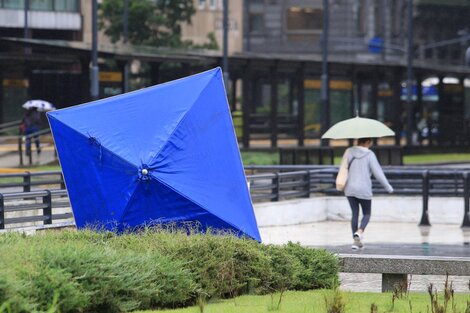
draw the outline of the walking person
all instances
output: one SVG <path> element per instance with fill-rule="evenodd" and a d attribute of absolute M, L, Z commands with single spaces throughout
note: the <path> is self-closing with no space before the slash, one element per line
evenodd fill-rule
<path fill-rule="evenodd" d="M 349 167 L 348 176 L 344 190 L 345 195 L 350 205 L 352 213 L 351 224 L 353 240 L 352 249 L 358 249 L 363 248 L 363 235 L 371 216 L 372 185 L 371 174 L 378 180 L 388 193 L 392 193 L 393 189 L 384 174 L 375 154 L 369 149 L 372 144 L 372 138 L 359 138 L 357 145 L 349 148 L 345 152 L 342 161 L 342 165 Z M 362 219 L 360 225 L 358 225 L 359 215 L 359 208 L 362 208 Z"/>
<path fill-rule="evenodd" d="M 21 124 L 20 129 L 24 130 L 22 133 L 27 136 L 36 132 L 39 131 L 39 128 L 41 120 L 41 116 L 39 112 L 36 107 L 32 107 L 26 111 L 22 121 L 22 126 Z M 30 156 L 31 152 L 31 138 L 27 138 L 25 143 L 26 147 L 26 155 Z M 40 154 L 41 152 L 39 137 L 34 135 L 34 139 L 36 147 L 37 154 Z"/>

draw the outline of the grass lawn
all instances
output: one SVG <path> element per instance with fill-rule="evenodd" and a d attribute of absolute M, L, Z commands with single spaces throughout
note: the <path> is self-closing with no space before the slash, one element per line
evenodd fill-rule
<path fill-rule="evenodd" d="M 410 155 L 404 156 L 404 165 L 410 165 L 427 164 L 440 163 L 463 162 L 470 162 L 470 154 L 466 153 L 450 153 L 448 154 L 440 154 L 418 155 Z M 279 157 L 278 153 L 260 152 L 243 152 L 241 153 L 244 166 L 245 165 L 275 165 L 279 164 Z M 341 161 L 341 156 L 337 156 L 339 157 L 335 157 L 334 162 L 337 165 L 339 165 Z"/>
<path fill-rule="evenodd" d="M 404 164 L 407 165 L 417 164 L 434 163 L 458 162 L 470 162 L 470 154 L 466 153 L 450 153 L 448 154 L 441 154 L 419 155 L 412 155 L 404 156 Z"/>
<path fill-rule="evenodd" d="M 62 168 L 58 165 L 41 165 L 41 166 L 26 168 L 23 170 L 28 171 L 37 171 L 35 172 L 42 171 L 60 171 L 61 169 Z"/>
<path fill-rule="evenodd" d="M 199 312 L 210 313 L 250 313 L 273 312 L 306 313 L 326 313 L 325 298 L 327 296 L 330 301 L 333 295 L 333 291 L 329 290 L 315 290 L 317 291 L 297 292 L 286 292 L 283 297 L 279 309 L 276 308 L 279 300 L 279 294 L 260 296 L 242 296 L 234 299 L 224 300 L 209 303 L 204 306 L 203 311 L 197 306 L 190 307 L 182 309 L 157 311 L 140 311 L 145 313 L 158 312 L 187 313 L 195 313 Z M 341 292 L 345 305 L 345 309 L 344 313 L 370 313 L 373 302 L 378 308 L 377 313 L 388 312 L 406 312 L 421 313 L 431 312 L 430 301 L 430 296 L 426 293 L 413 293 L 396 300 L 392 307 L 392 293 L 363 293 Z M 456 311 L 452 311 L 450 302 L 446 312 L 460 312 L 464 313 L 467 306 L 467 300 L 470 300 L 470 296 L 466 294 L 455 294 Z M 412 312 L 410 309 L 410 301 L 412 306 Z M 443 303 L 442 297 L 439 303 Z"/>
<path fill-rule="evenodd" d="M 249 152 L 243 151 L 242 153 L 241 151 L 242 160 L 244 165 L 278 165 L 279 163 L 279 153 L 273 152 Z"/>
<path fill-rule="evenodd" d="M 470 154 L 458 153 L 453 153 L 449 154 L 441 154 L 419 155 L 412 155 L 404 156 L 404 165 L 410 165 L 439 163 L 454 162 L 470 162 Z M 245 151 L 241 152 L 242 160 L 244 165 L 279 165 L 279 154 L 274 152 L 248 152 Z M 60 165 L 48 165 L 46 166 L 39 166 L 19 169 L 20 172 L 27 171 L 51 171 L 60 170 Z M 339 165 L 342 157 L 335 157 L 335 164 Z M 8 172 L 12 172 L 10 169 Z"/>

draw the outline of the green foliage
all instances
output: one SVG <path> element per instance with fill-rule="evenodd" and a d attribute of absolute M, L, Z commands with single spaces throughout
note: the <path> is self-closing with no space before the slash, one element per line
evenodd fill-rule
<path fill-rule="evenodd" d="M 144 237 L 150 236 L 153 240 L 143 240 L 129 245 L 137 249 L 156 250 L 165 255 L 169 255 L 185 263 L 185 268 L 195 275 L 195 279 L 198 284 L 201 293 L 208 297 L 230 297 L 248 292 L 263 292 L 263 286 L 270 278 L 269 257 L 263 253 L 258 243 L 252 240 L 239 238 L 229 235 L 216 236 L 194 233 L 189 236 L 184 232 L 176 230 L 171 232 L 149 230 L 140 235 Z M 127 235 L 126 240 L 135 241 L 135 235 Z"/>
<path fill-rule="evenodd" d="M 326 312 L 329 313 L 344 313 L 346 305 L 343 294 L 340 290 L 336 288 L 333 293 L 332 295 L 326 296 L 326 294 L 324 300 L 325 298 Z"/>
<path fill-rule="evenodd" d="M 275 152 L 256 152 L 242 151 L 241 154 L 242 160 L 244 165 L 275 165 L 279 164 L 279 153 Z"/>
<path fill-rule="evenodd" d="M 128 33 L 128 39 L 130 43 L 160 46 L 175 47 L 179 47 L 183 45 L 181 38 L 181 22 L 191 23 L 191 17 L 195 12 L 194 5 L 192 0 L 159 0 L 155 1 L 141 0 L 133 0 L 129 2 Z M 121 39 L 123 35 L 123 24 L 124 0 L 103 0 L 100 7 L 100 28 L 115 42 Z"/>
<path fill-rule="evenodd" d="M 0 260 L 0 266 L 11 269 L 10 274 L 3 277 L 11 286 L 15 281 L 19 286 L 4 288 L 4 293 L 17 294 L 19 298 L 12 302 L 10 296 L 0 299 L 0 304 L 10 300 L 13 312 L 30 311 L 45 311 L 54 304 L 54 297 L 58 298 L 56 305 L 60 312 L 121 312 L 139 309 L 180 306 L 188 303 L 195 293 L 196 287 L 191 274 L 183 269 L 182 263 L 157 253 L 131 253 L 123 249 L 111 249 L 105 239 L 113 239 L 117 236 L 106 234 L 95 234 L 91 232 L 75 233 L 66 233 L 41 235 L 23 238 L 9 247 L 14 253 L 9 257 Z M 14 261 L 21 256 L 22 262 Z M 8 234 L 0 237 L 12 236 Z"/>
<path fill-rule="evenodd" d="M 270 257 L 271 275 L 271 280 L 269 281 L 268 290 L 281 291 L 295 288 L 300 283 L 298 280 L 299 273 L 304 269 L 298 258 L 287 250 L 285 247 L 281 246 L 270 245 L 265 248 Z"/>
<path fill-rule="evenodd" d="M 334 257 L 330 253 L 323 249 L 306 249 L 299 245 L 301 244 L 295 244 L 290 242 L 287 246 L 287 251 L 298 259 L 301 265 L 301 269 L 297 273 L 296 283 L 292 288 L 296 290 L 306 290 L 320 288 L 335 288 L 338 286 L 339 282 L 337 274 L 339 270 L 338 260 Z"/>
<path fill-rule="evenodd" d="M 261 294 L 282 291 L 276 307 L 280 307 L 283 291 L 297 287 L 308 288 L 306 282 L 298 279 L 321 279 L 311 282 L 309 286 L 325 286 L 324 280 L 337 281 L 337 273 L 329 269 L 330 277 L 326 279 L 327 273 L 304 274 L 321 268 L 306 266 L 298 255 L 307 255 L 305 261 L 312 262 L 314 255 L 331 265 L 337 263 L 334 256 L 323 251 L 312 254 L 310 249 L 291 244 L 284 246 L 265 246 L 250 239 L 236 237 L 228 233 L 208 234 L 196 233 L 192 227 L 183 229 L 145 229 L 137 234 L 117 234 L 105 231 L 73 231 L 47 232 L 33 236 L 10 233 L 0 235 L 0 246 L 8 253 L 0 259 L 0 312 L 126 312 L 140 309 L 169 308 L 199 303 L 200 311 L 204 311 L 205 301 L 214 298 L 226 298 L 248 293 Z"/>
<path fill-rule="evenodd" d="M 217 50 L 219 49 L 219 47 L 215 34 L 212 32 L 211 32 L 207 34 L 207 36 L 208 42 L 205 43 L 200 45 L 194 44 L 190 41 L 187 42 L 187 44 L 190 48 L 191 47 L 198 49 L 202 49 Z"/>

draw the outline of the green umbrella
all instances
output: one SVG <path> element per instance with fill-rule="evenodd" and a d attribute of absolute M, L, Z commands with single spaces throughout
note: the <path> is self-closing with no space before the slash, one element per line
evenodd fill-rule
<path fill-rule="evenodd" d="M 356 117 L 339 122 L 326 131 L 324 135 L 320 138 L 325 139 L 346 139 L 369 138 L 373 138 L 389 136 L 394 136 L 395 134 L 391 129 L 384 124 L 379 121 L 372 119 L 364 118 Z"/>

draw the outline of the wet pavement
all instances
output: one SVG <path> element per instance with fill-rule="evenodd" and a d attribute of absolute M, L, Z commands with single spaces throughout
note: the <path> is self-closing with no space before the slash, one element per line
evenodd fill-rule
<path fill-rule="evenodd" d="M 413 223 L 380 223 L 371 221 L 365 232 L 364 240 L 365 248 L 355 252 L 351 248 L 352 239 L 349 222 L 343 221 L 326 221 L 321 222 L 287 226 L 261 227 L 260 232 L 264 243 L 283 244 L 290 241 L 299 243 L 303 245 L 318 248 L 324 248 L 334 253 L 341 254 L 348 254 L 355 253 L 359 254 L 388 255 L 423 256 L 470 257 L 470 229 L 460 227 L 460 225 L 436 224 L 429 227 L 420 227 Z M 351 291 L 362 291 L 381 292 L 381 274 L 366 274 L 340 273 L 341 289 Z M 414 275 L 410 277 L 410 291 L 425 292 L 431 282 L 438 290 L 442 290 L 445 282 L 445 276 L 427 275 Z M 459 277 L 450 275 L 449 280 L 453 282 L 455 292 L 469 292 L 470 272 L 468 276 Z"/>
<path fill-rule="evenodd" d="M 422 256 L 429 249 L 436 253 L 443 253 L 453 255 L 456 253 L 462 253 L 458 247 L 468 247 L 470 251 L 470 228 L 461 228 L 459 224 L 435 224 L 431 226 L 420 227 L 413 223 L 387 222 L 375 222 L 372 217 L 364 235 L 365 251 L 372 249 L 385 249 L 393 254 L 403 254 L 416 253 L 420 250 Z M 261 227 L 260 230 L 263 242 L 268 243 L 283 244 L 289 241 L 298 242 L 304 245 L 308 246 L 331 247 L 331 249 L 339 249 L 343 246 L 347 253 L 351 251 L 349 247 L 352 242 L 352 232 L 348 221 L 325 221 L 319 222 L 284 226 L 266 227 Z M 440 252 L 440 250 L 449 245 L 456 247 Z"/>

